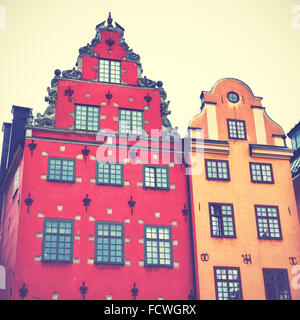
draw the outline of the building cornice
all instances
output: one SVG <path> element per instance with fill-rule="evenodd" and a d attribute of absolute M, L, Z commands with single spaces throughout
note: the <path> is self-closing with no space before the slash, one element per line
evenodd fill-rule
<path fill-rule="evenodd" d="M 250 144 L 249 147 L 250 155 L 251 157 L 264 158 L 273 159 L 286 160 L 290 160 L 293 155 L 293 150 L 289 148 L 285 147 L 277 146 L 264 145 L 254 144 Z"/>

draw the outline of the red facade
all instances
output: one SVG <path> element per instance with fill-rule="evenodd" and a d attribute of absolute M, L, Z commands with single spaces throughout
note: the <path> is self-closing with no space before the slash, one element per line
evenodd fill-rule
<path fill-rule="evenodd" d="M 159 299 L 183 299 L 194 298 L 193 261 L 190 226 L 189 203 L 184 167 L 181 163 L 182 154 L 180 140 L 167 138 L 175 133 L 168 120 L 168 102 L 161 82 L 155 82 L 141 76 L 142 71 L 139 56 L 130 49 L 123 39 L 123 28 L 117 24 L 113 26 L 109 16 L 107 23 L 102 23 L 96 27 L 97 33 L 91 44 L 80 49 L 76 68 L 64 72 L 56 71 L 47 99 L 49 106 L 43 115 L 39 114 L 35 120 L 29 115 L 24 143 L 18 144 L 8 163 L 2 186 L 1 240 L 0 263 L 6 270 L 6 290 L 0 290 L 1 299 L 138 299 L 152 300 Z M 64 160 L 69 160 L 68 166 L 70 181 L 63 180 Z M 114 239 L 113 230 L 114 223 L 122 227 L 121 234 Z M 95 226 L 111 228 L 109 237 L 99 231 Z M 129 117 L 125 122 L 125 127 L 120 130 L 121 112 Z M 60 247 L 69 261 L 59 261 Z M 50 229 L 46 225 L 46 221 L 59 223 L 58 232 L 54 223 Z M 112 257 L 117 251 L 122 257 L 121 262 Z M 121 169 L 122 173 L 115 179 L 115 170 Z M 122 243 L 116 250 L 114 244 L 116 239 Z M 109 176 L 109 183 L 105 179 L 105 171 Z M 110 261 L 103 262 L 108 254 Z M 72 226 L 72 230 L 61 227 Z M 100 257 L 96 264 L 96 253 Z M 128 136 L 130 132 L 139 134 Z M 115 167 L 110 164 L 122 164 Z M 51 176 L 52 169 L 56 176 Z M 19 177 L 15 176 L 19 169 Z"/>

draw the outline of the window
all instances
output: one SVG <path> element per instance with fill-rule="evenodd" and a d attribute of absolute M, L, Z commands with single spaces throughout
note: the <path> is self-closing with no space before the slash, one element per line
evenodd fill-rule
<path fill-rule="evenodd" d="M 19 183 L 19 172 L 20 167 L 19 166 L 14 176 L 13 183 L 13 193 L 12 191 L 13 197 L 14 197 L 18 189 Z"/>
<path fill-rule="evenodd" d="M 173 267 L 172 246 L 172 238 L 171 231 L 172 231 L 170 226 L 162 226 L 144 225 L 144 238 L 145 236 L 144 242 L 145 260 L 144 264 L 147 266 L 172 267 Z"/>
<path fill-rule="evenodd" d="M 152 166 L 144 165 L 143 168 L 143 184 L 144 188 L 165 189 L 169 189 L 169 168 L 164 166 Z"/>
<path fill-rule="evenodd" d="M 95 264 L 124 264 L 124 223 L 106 222 L 96 222 L 95 225 Z"/>
<path fill-rule="evenodd" d="M 243 300 L 242 291 L 240 273 L 240 269 L 237 267 L 214 267 L 215 286 L 216 292 L 216 300 Z"/>
<path fill-rule="evenodd" d="M 246 140 L 246 132 L 245 121 L 241 120 L 237 120 L 227 119 L 228 129 L 228 135 L 230 139 L 233 139 Z"/>
<path fill-rule="evenodd" d="M 215 160 L 205 159 L 206 175 L 207 180 L 223 180 L 227 181 L 230 180 L 229 172 L 229 168 L 228 161 Z"/>
<path fill-rule="evenodd" d="M 233 208 L 232 204 L 209 203 L 210 218 L 211 230 L 211 236 L 213 237 L 228 238 L 232 238 L 236 237 L 234 219 Z"/>
<path fill-rule="evenodd" d="M 258 238 L 261 239 L 274 239 L 281 240 L 282 238 L 280 223 L 279 215 L 278 211 L 278 207 L 274 206 L 261 206 L 255 205 L 256 220 L 257 224 Z"/>
<path fill-rule="evenodd" d="M 123 185 L 123 172 L 124 168 L 123 164 L 113 163 L 97 162 L 96 165 L 96 184 L 119 185 L 119 186 Z"/>
<path fill-rule="evenodd" d="M 290 300 L 291 298 L 288 276 L 287 271 L 286 269 L 271 269 L 263 268 L 263 274 L 265 287 L 266 299 L 269 300 Z"/>
<path fill-rule="evenodd" d="M 97 131 L 100 129 L 100 107 L 95 106 L 83 105 L 75 105 L 75 107 L 74 128 L 78 130 Z"/>
<path fill-rule="evenodd" d="M 113 83 L 121 83 L 121 62 L 119 61 L 101 59 L 99 61 L 99 81 Z"/>
<path fill-rule="evenodd" d="M 76 161 L 75 159 L 53 158 L 48 158 L 48 162 L 47 179 L 49 181 L 71 182 L 75 182 L 76 166 Z"/>
<path fill-rule="evenodd" d="M 292 146 L 293 149 L 296 150 L 300 148 L 300 130 L 299 130 L 295 132 L 291 138 Z"/>
<path fill-rule="evenodd" d="M 143 111 L 128 109 L 119 109 L 119 133 L 136 134 L 143 134 L 144 126 L 144 113 Z"/>
<path fill-rule="evenodd" d="M 42 254 L 42 261 L 49 262 L 72 262 L 73 258 L 73 238 L 74 228 L 72 220 L 56 219 L 44 219 L 43 237 Z"/>
<path fill-rule="evenodd" d="M 250 168 L 251 180 L 252 182 L 267 183 L 274 183 L 273 176 L 272 168 L 272 164 L 260 163 L 250 163 Z"/>
<path fill-rule="evenodd" d="M 233 103 L 237 103 L 239 100 L 239 96 L 234 92 L 229 92 L 227 95 L 228 100 Z"/>

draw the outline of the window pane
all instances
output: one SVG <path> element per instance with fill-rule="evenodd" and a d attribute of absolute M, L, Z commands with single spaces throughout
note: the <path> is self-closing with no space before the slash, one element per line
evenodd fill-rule
<path fill-rule="evenodd" d="M 209 206 L 210 210 L 211 232 L 212 237 L 235 237 L 234 217 L 233 214 L 233 206 L 228 204 L 229 205 L 223 204 L 210 204 Z"/>
<path fill-rule="evenodd" d="M 64 220 L 44 219 L 43 245 L 42 256 L 43 261 L 68 262 L 72 261 L 73 235 L 73 221 L 68 220 Z"/>
<path fill-rule="evenodd" d="M 48 158 L 47 180 L 54 181 L 71 182 L 75 182 L 75 169 L 76 171 L 75 159 L 52 158 L 51 158 Z"/>
<path fill-rule="evenodd" d="M 156 166 L 146 166 L 146 165 L 143 167 L 144 177 L 143 179 L 144 187 L 149 188 L 165 189 L 169 189 L 169 171 L 168 167 Z"/>
<path fill-rule="evenodd" d="M 98 184 L 119 185 L 123 185 L 123 164 L 97 162 L 96 167 L 96 183 Z"/>
<path fill-rule="evenodd" d="M 214 270 L 215 275 L 216 291 L 216 296 L 217 300 L 242 300 L 242 293 L 240 275 L 239 268 L 229 267 L 215 267 Z"/>
<path fill-rule="evenodd" d="M 261 239 L 282 239 L 280 223 L 279 219 L 279 215 L 277 207 L 257 206 L 255 208 L 256 213 L 256 217 L 258 232 L 258 237 Z"/>
<path fill-rule="evenodd" d="M 234 139 L 246 139 L 246 135 L 245 122 L 240 120 L 228 120 L 228 128 L 229 138 Z"/>
<path fill-rule="evenodd" d="M 142 134 L 144 129 L 144 125 L 143 116 L 144 115 L 143 111 L 127 109 L 120 109 L 119 112 L 119 132 L 122 133 Z"/>
<path fill-rule="evenodd" d="M 172 248 L 171 229 L 170 227 L 160 226 L 145 226 L 144 230 L 146 235 L 144 235 L 145 239 L 144 244 L 145 242 L 145 265 L 160 266 L 173 266 L 172 255 Z"/>
<path fill-rule="evenodd" d="M 100 108 L 96 106 L 75 105 L 75 111 L 74 128 L 80 130 L 97 131 L 99 130 L 100 114 Z"/>
<path fill-rule="evenodd" d="M 291 299 L 290 294 L 289 283 L 287 271 L 286 269 L 263 269 L 263 273 L 265 285 L 266 299 L 269 300 L 289 300 Z"/>
<path fill-rule="evenodd" d="M 124 224 L 122 223 L 98 222 L 96 222 L 96 229 L 95 252 L 95 263 L 116 264 L 124 264 L 124 242 L 123 238 L 124 230 Z"/>

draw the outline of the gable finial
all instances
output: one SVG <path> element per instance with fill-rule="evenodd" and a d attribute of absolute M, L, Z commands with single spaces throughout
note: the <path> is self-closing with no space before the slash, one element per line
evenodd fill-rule
<path fill-rule="evenodd" d="M 111 12 L 109 12 L 109 16 L 107 20 L 107 27 L 111 27 L 112 29 L 113 25 L 112 26 L 113 19 L 111 17 Z"/>

